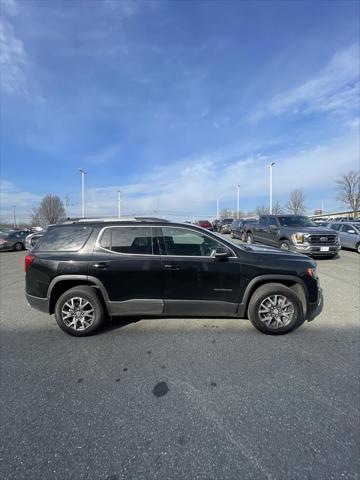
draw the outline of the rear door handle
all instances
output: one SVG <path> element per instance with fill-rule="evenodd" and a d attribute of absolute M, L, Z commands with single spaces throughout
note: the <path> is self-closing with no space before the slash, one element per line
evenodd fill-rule
<path fill-rule="evenodd" d="M 98 262 L 94 264 L 93 263 L 93 267 L 99 269 L 105 269 L 109 267 L 109 264 L 106 262 Z"/>
<path fill-rule="evenodd" d="M 180 270 L 180 266 L 178 264 L 174 263 L 170 264 L 165 264 L 163 267 L 165 270 L 178 271 Z"/>

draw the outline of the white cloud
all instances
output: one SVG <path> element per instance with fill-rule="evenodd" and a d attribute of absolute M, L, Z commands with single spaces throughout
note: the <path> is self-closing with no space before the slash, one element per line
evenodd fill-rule
<path fill-rule="evenodd" d="M 0 74 L 1 88 L 8 93 L 27 94 L 28 82 L 26 72 L 27 64 L 27 60 L 22 41 L 16 37 L 13 27 L 10 22 L 3 20 L 0 23 L 0 62 L 1 76 Z"/>
<path fill-rule="evenodd" d="M 259 154 L 246 158 L 240 158 L 234 161 L 221 154 L 187 159 L 159 169 L 154 169 L 136 178 L 130 185 L 116 185 L 87 190 L 87 209 L 89 215 L 105 214 L 117 215 L 117 189 L 122 190 L 123 212 L 127 214 L 154 214 L 158 211 L 171 218 L 171 212 L 174 212 L 174 218 L 195 218 L 213 209 L 215 213 L 217 195 L 221 197 L 222 206 L 234 206 L 236 195 L 236 185 L 240 183 L 241 199 L 253 208 L 259 203 L 259 199 L 268 193 L 268 173 L 267 164 L 271 161 L 276 161 L 274 172 L 274 200 L 288 195 L 294 188 L 303 188 L 310 201 L 312 192 L 332 187 L 338 175 L 351 168 L 355 168 L 359 163 L 359 134 L 355 131 L 345 137 L 328 144 L 316 146 L 291 155 L 284 155 L 273 158 Z"/>
<path fill-rule="evenodd" d="M 284 93 L 275 96 L 266 104 L 252 114 L 249 118 L 250 121 L 256 121 L 271 115 L 280 115 L 285 113 L 300 114 L 308 114 L 321 111 L 336 112 L 345 112 L 352 111 L 358 108 L 359 102 L 359 66 L 360 58 L 358 45 L 353 45 L 348 48 L 340 51 L 335 54 L 327 65 L 318 75 L 302 84 Z"/>
<path fill-rule="evenodd" d="M 19 12 L 18 4 L 14 1 L 16 0 L 1 0 L 1 8 L 9 15 L 13 16 L 17 16 Z"/>
<path fill-rule="evenodd" d="M 36 194 L 23 190 L 12 182 L 1 180 L 0 183 L 0 207 L 1 218 L 8 220 L 12 218 L 13 206 L 16 206 L 17 215 L 21 221 L 28 220 L 33 206 L 37 205 L 41 200 L 41 195 Z"/>

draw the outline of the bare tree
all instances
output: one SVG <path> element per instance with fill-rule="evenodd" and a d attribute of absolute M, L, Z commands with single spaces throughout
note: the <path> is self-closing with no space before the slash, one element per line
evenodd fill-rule
<path fill-rule="evenodd" d="M 290 194 L 290 196 L 287 205 L 287 209 L 291 214 L 298 215 L 304 214 L 306 210 L 306 208 L 304 204 L 305 198 L 304 192 L 300 189 L 294 189 Z"/>
<path fill-rule="evenodd" d="M 355 218 L 359 210 L 360 204 L 360 173 L 353 171 L 349 171 L 341 176 L 336 182 L 337 186 L 338 194 L 337 199 L 345 205 L 347 205 L 354 213 Z"/>
<path fill-rule="evenodd" d="M 59 197 L 50 194 L 44 197 L 39 207 L 33 209 L 32 215 L 32 219 L 31 223 L 34 225 L 39 225 L 46 228 L 50 224 L 54 224 L 64 219 L 66 214 L 63 203 Z"/>
<path fill-rule="evenodd" d="M 255 208 L 255 214 L 258 216 L 268 215 L 269 213 L 269 208 L 264 205 L 260 205 Z"/>
<path fill-rule="evenodd" d="M 282 205 L 278 202 L 276 202 L 272 207 L 272 214 L 277 215 L 279 215 L 283 213 L 283 209 Z"/>
<path fill-rule="evenodd" d="M 228 218 L 233 218 L 233 212 L 229 208 L 225 208 L 221 210 L 220 217 L 221 219 Z"/>

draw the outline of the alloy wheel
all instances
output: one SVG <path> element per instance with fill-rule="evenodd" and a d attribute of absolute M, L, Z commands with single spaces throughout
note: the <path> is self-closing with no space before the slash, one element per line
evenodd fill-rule
<path fill-rule="evenodd" d="M 79 331 L 83 331 L 89 328 L 93 323 L 95 319 L 95 313 L 93 305 L 86 299 L 79 297 L 73 297 L 64 303 L 61 312 L 61 317 L 64 324 L 68 327 L 74 330 Z"/>
<path fill-rule="evenodd" d="M 293 318 L 295 311 L 294 305 L 288 298 L 283 295 L 275 295 L 277 294 L 266 297 L 259 306 L 258 311 L 259 320 L 266 325 L 269 329 L 275 329 L 282 328 L 288 326 L 291 322 Z"/>

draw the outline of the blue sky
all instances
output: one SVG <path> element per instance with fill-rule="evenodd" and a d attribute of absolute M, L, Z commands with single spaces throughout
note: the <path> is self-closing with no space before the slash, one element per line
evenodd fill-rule
<path fill-rule="evenodd" d="M 117 213 L 116 191 L 122 190 L 124 214 L 149 214 L 156 211 L 170 218 L 191 219 L 214 215 L 218 195 L 221 207 L 236 208 L 236 185 L 241 184 L 241 209 L 247 211 L 268 202 L 268 164 L 274 160 L 274 201 L 285 203 L 291 190 L 298 187 L 304 189 L 309 212 L 323 204 L 326 210 L 338 208 L 334 181 L 341 172 L 359 167 L 359 3 L 350 1 L 279 1 L 127 1 L 109 0 L 39 1 L 1 0 L 1 157 L 2 219 L 11 218 L 12 205 L 16 205 L 19 219 L 26 219 L 34 206 L 47 192 L 70 198 L 70 214 L 80 215 L 80 168 L 86 169 L 86 202 L 88 215 Z"/>

